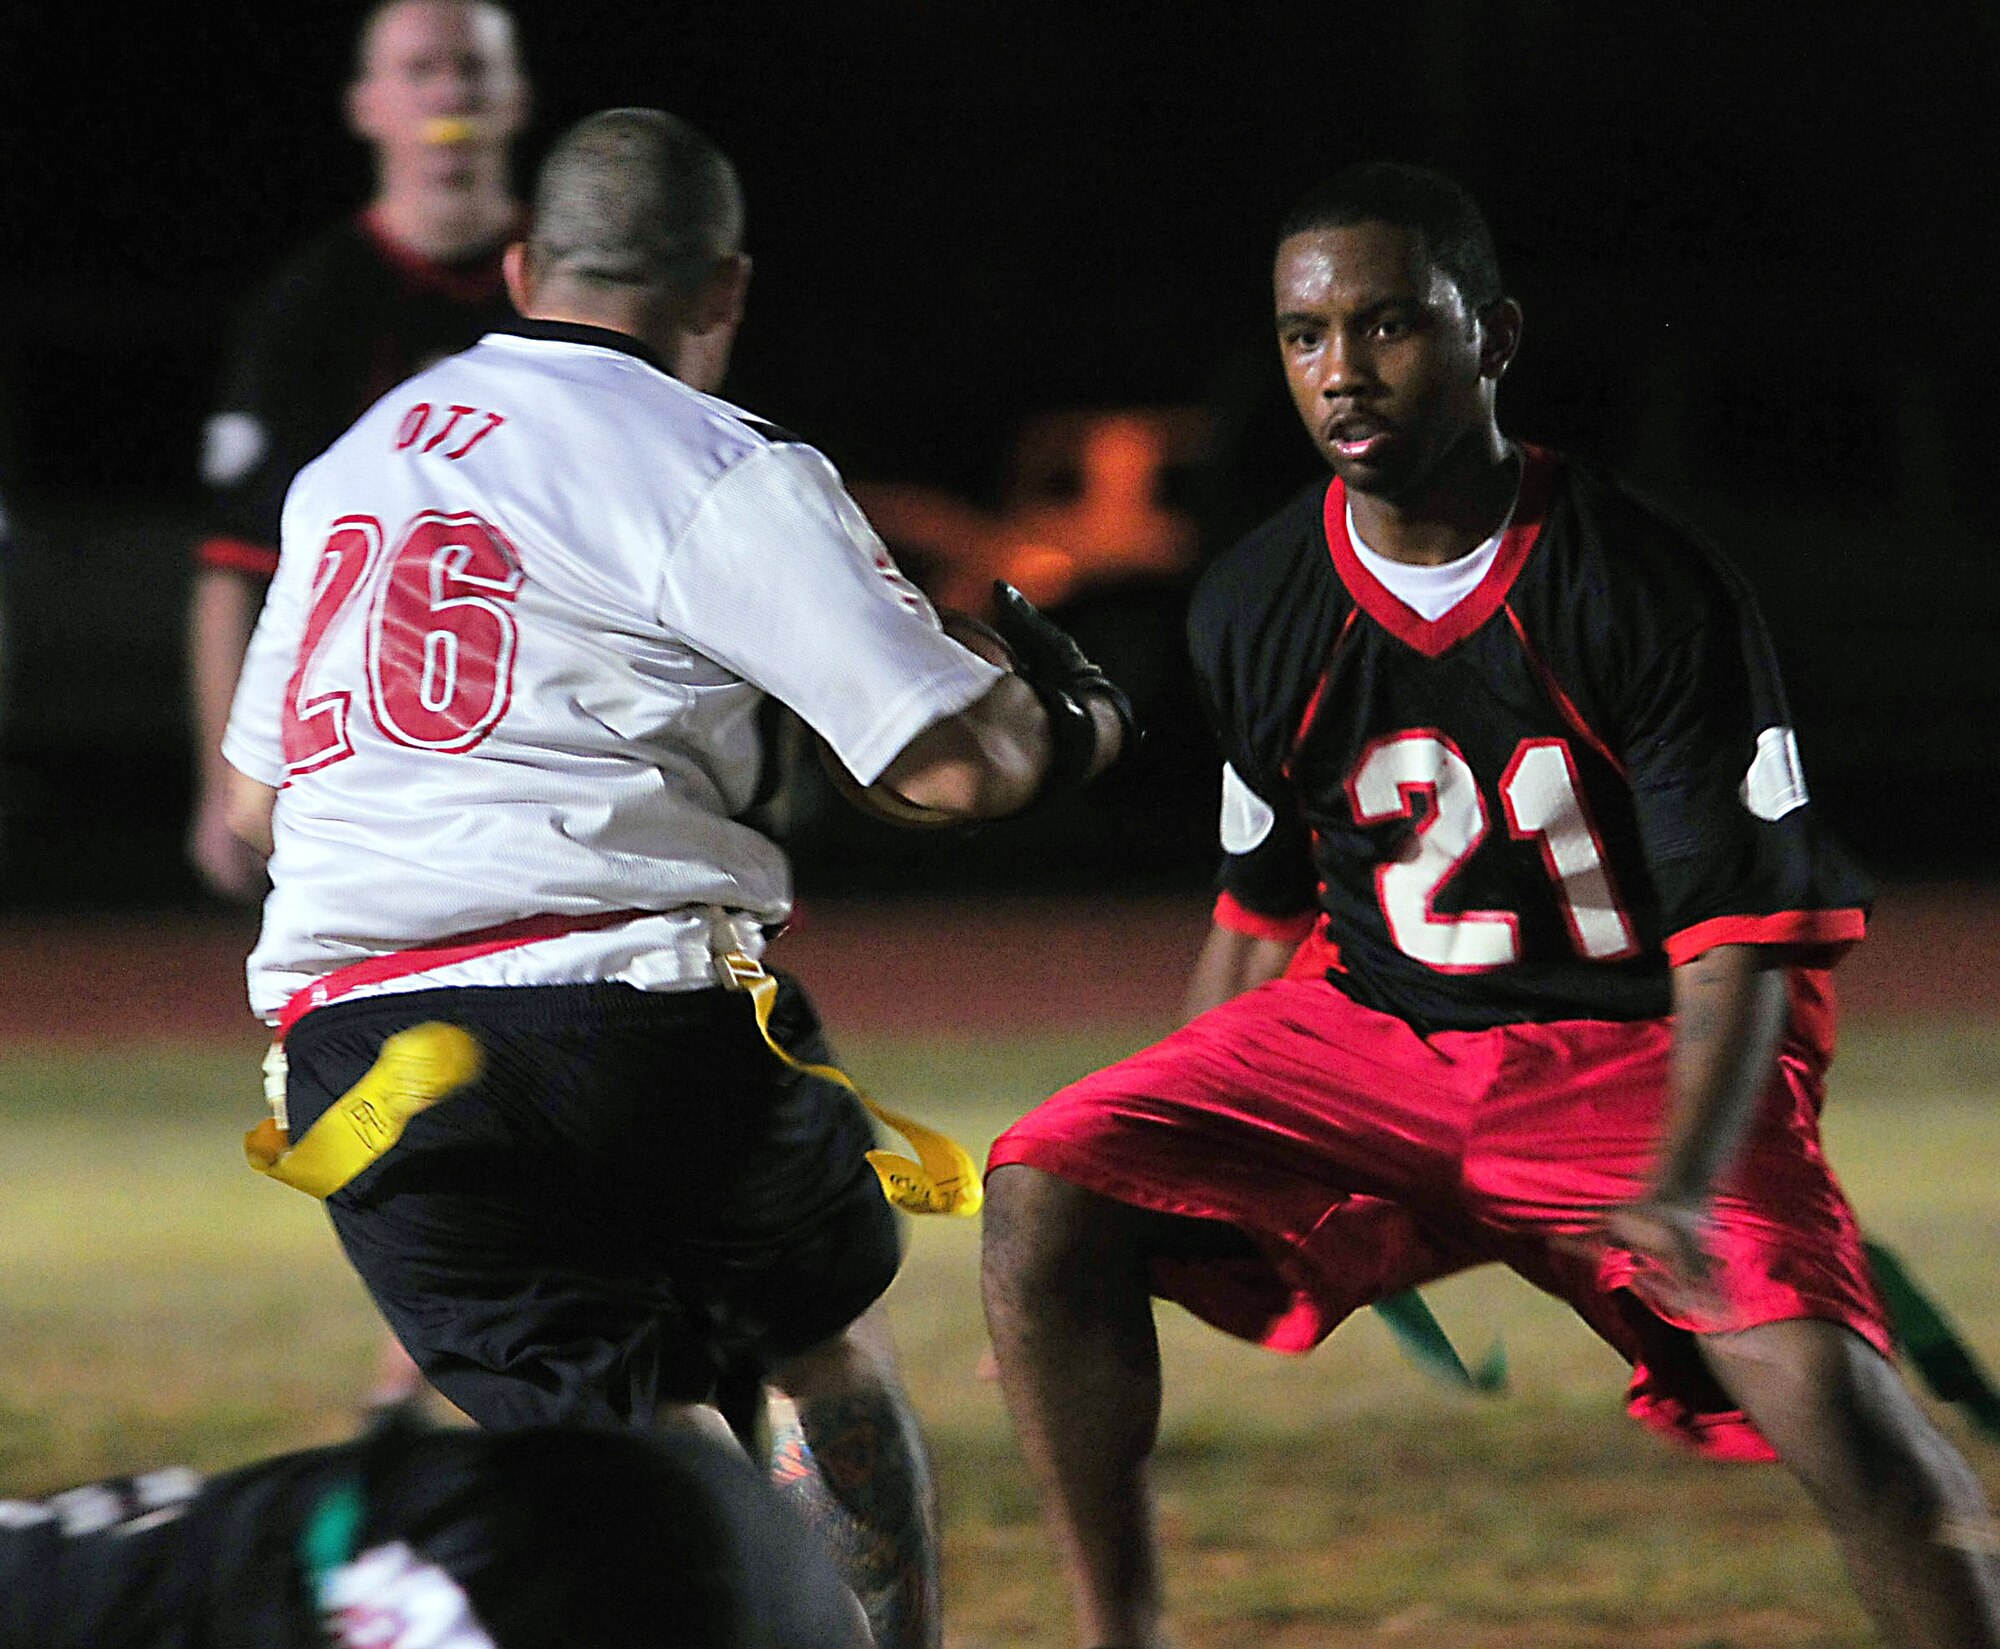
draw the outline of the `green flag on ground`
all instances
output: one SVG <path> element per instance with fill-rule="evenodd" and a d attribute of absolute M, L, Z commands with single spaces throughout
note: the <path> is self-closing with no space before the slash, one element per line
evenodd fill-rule
<path fill-rule="evenodd" d="M 1498 1393 L 1507 1387 L 1505 1348 L 1497 1340 L 1477 1369 L 1469 1369 L 1419 1293 L 1412 1288 L 1376 1303 L 1375 1309 L 1406 1356 L 1425 1372 L 1447 1384 L 1483 1393 Z"/>

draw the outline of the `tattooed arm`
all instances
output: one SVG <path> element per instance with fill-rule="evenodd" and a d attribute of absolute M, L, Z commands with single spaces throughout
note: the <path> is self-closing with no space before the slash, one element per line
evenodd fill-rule
<path fill-rule="evenodd" d="M 1699 1307 L 1705 1301 L 1710 1263 L 1701 1234 L 1717 1183 L 1734 1160 L 1754 1120 L 1758 1100 L 1769 1077 L 1787 1018 L 1786 951 L 1768 946 L 1726 945 L 1708 951 L 1672 970 L 1674 1018 L 1669 1116 L 1651 1182 L 1642 1197 L 1611 1213 L 1604 1231 L 1610 1242 L 1659 1267 L 1662 1304 Z"/>

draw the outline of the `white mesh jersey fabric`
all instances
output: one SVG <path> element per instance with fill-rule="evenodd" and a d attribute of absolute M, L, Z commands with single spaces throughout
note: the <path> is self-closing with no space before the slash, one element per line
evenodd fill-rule
<path fill-rule="evenodd" d="M 918 731 L 981 697 L 1000 673 L 945 637 L 927 600 L 901 575 L 824 458 L 616 347 L 496 334 L 395 389 L 296 480 L 286 502 L 281 563 L 250 648 L 223 749 L 235 768 L 280 790 L 264 928 L 250 964 L 252 1006 L 267 1017 L 316 978 L 346 964 L 531 919 L 656 913 L 376 987 L 617 979 L 660 990 L 708 982 L 707 912 L 720 908 L 751 928 L 787 914 L 790 875 L 781 849 L 737 817 L 752 803 L 764 759 L 758 708 L 770 694 L 823 735 L 859 780 L 870 783 Z"/>

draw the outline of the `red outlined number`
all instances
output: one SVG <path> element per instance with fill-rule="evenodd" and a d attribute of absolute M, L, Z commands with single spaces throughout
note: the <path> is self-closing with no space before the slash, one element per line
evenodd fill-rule
<path fill-rule="evenodd" d="M 1556 894 L 1575 951 L 1587 960 L 1609 962 L 1627 959 L 1639 953 L 1636 931 L 1618 896 L 1599 834 L 1587 808 L 1571 750 L 1564 739 L 1545 738 L 1522 740 L 1502 777 L 1499 789 L 1511 836 L 1518 840 L 1535 840 Z"/>
<path fill-rule="evenodd" d="M 1488 819 L 1476 778 L 1456 744 L 1434 729 L 1417 729 L 1376 739 L 1364 749 L 1345 785 L 1355 820 L 1362 826 L 1416 820 L 1396 857 L 1376 869 L 1377 896 L 1391 939 L 1403 953 L 1441 972 L 1482 972 L 1506 966 L 1520 959 L 1519 918 L 1506 911 L 1437 912 L 1438 896 L 1487 835 Z M 1616 962 L 1638 954 L 1636 930 L 1618 895 L 1601 838 L 1589 813 L 1572 752 L 1564 739 L 1530 738 L 1520 742 L 1500 781 L 1499 794 L 1511 837 L 1537 845 L 1575 951 L 1588 961 Z"/>
<path fill-rule="evenodd" d="M 310 603 L 296 663 L 285 692 L 281 720 L 281 741 L 287 780 L 320 769 L 352 753 L 347 724 L 351 693 L 339 689 L 313 697 L 307 696 L 312 665 L 338 612 L 362 585 L 384 542 L 381 526 L 373 517 L 357 516 L 336 520 L 314 571 Z"/>
<path fill-rule="evenodd" d="M 1487 818 L 1474 773 L 1453 741 L 1432 729 L 1397 733 L 1370 743 L 1345 784 L 1356 821 L 1364 826 L 1416 819 L 1395 859 L 1376 868 L 1377 895 L 1392 939 L 1405 954 L 1442 972 L 1482 972 L 1504 966 L 1519 959 L 1518 917 L 1507 911 L 1474 911 L 1442 916 L 1434 909 L 1439 894 L 1487 834 Z M 1417 799 L 1427 802 L 1419 821 Z"/>
<path fill-rule="evenodd" d="M 448 754 L 472 749 L 491 732 L 510 704 L 519 627 L 511 607 L 523 578 L 520 555 L 501 532 L 475 515 L 424 512 L 407 524 L 393 553 L 383 556 L 384 530 L 372 516 L 343 517 L 335 522 L 316 567 L 298 654 L 284 697 L 280 727 L 287 782 L 325 768 L 355 753 L 348 723 L 352 692 L 344 687 L 310 695 L 313 674 L 338 616 L 364 588 L 374 588 L 365 643 L 368 694 L 374 722 L 388 738 L 404 746 Z"/>
<path fill-rule="evenodd" d="M 484 739 L 505 712 L 510 698 L 518 628 L 511 606 L 523 576 L 517 551 L 501 533 L 475 515 L 427 512 L 411 522 L 377 585 L 369 631 L 368 667 L 373 715 L 384 734 L 401 745 L 440 752 L 466 751 Z"/>

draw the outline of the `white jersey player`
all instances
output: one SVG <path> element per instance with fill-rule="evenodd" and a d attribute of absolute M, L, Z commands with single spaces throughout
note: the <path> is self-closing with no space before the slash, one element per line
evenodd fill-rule
<path fill-rule="evenodd" d="M 640 341 L 601 328 L 531 320 L 417 376 L 375 407 L 294 482 L 285 507 L 283 560 L 253 642 L 224 748 L 233 766 L 281 790 L 264 931 L 250 968 L 253 1007 L 270 1017 L 318 977 L 388 951 L 415 964 L 354 993 L 443 984 L 526 984 L 618 979 L 651 990 L 710 984 L 713 910 L 735 918 L 730 942 L 755 950 L 761 926 L 784 920 L 791 895 L 782 851 L 738 818 L 755 800 L 765 758 L 758 708 L 766 692 L 783 701 L 824 737 L 859 782 L 871 784 L 918 733 L 986 696 L 1002 672 L 945 637 L 925 598 L 901 576 L 821 455 L 673 377 Z M 526 919 L 540 937 L 456 963 L 427 958 Z"/>
<path fill-rule="evenodd" d="M 379 403 L 296 481 L 285 506 L 281 564 L 246 665 L 225 743 L 245 835 L 271 830 L 273 889 L 250 972 L 254 1005 L 285 1037 L 290 1135 L 295 1141 L 372 1067 L 389 1036 L 426 1020 L 462 1025 L 484 1055 L 478 1080 L 413 1120 L 399 1143 L 327 1198 L 336 1231 L 384 1313 L 431 1382 L 482 1424 L 651 1424 L 661 1404 L 699 1403 L 751 1369 L 793 1398 L 809 1450 L 866 1428 L 872 1467 L 822 1484 L 808 1502 L 861 1526 L 841 1543 L 883 1645 L 935 1643 L 935 1553 L 922 1456 L 873 1304 L 896 1270 L 899 1239 L 869 1163 L 866 1119 L 840 1088 L 779 1063 L 712 958 L 756 949 L 791 898 L 783 854 L 743 821 L 764 763 L 758 711 L 768 696 L 795 710 L 883 804 L 949 817 L 998 816 L 1086 779 L 1117 756 L 1130 734 L 1124 698 L 1048 621 L 1016 601 L 1003 624 L 1014 668 L 995 668 L 949 640 L 816 452 L 716 398 L 748 277 L 734 170 L 704 139 L 671 116 L 627 109 L 591 118 L 562 139 L 543 169 L 531 239 L 507 253 L 509 288 L 526 322 L 424 372 Z M 827 1058 L 806 998 L 786 980 L 775 1005 L 778 1040 L 812 1062 Z"/>

